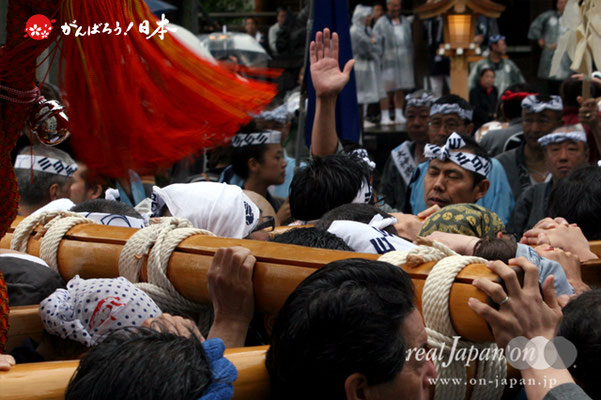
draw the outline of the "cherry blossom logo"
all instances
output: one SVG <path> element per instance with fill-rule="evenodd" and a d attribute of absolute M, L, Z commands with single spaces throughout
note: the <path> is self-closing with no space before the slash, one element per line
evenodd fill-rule
<path fill-rule="evenodd" d="M 42 40 L 48 38 L 53 28 L 51 24 L 57 21 L 55 20 L 50 20 L 45 16 L 40 14 L 36 14 L 29 18 L 26 24 L 25 30 L 26 34 L 24 37 L 28 36 L 32 39 L 37 40 Z"/>

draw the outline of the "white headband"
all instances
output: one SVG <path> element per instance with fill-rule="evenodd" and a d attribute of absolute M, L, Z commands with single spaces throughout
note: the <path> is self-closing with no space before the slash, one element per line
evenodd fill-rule
<path fill-rule="evenodd" d="M 370 168 L 372 170 L 376 168 L 376 163 L 372 161 L 369 157 L 368 151 L 362 148 L 357 148 L 359 149 L 352 150 L 350 154 L 352 156 L 356 156 L 358 157 L 367 164 Z"/>
<path fill-rule="evenodd" d="M 561 132 L 551 133 L 544 136 L 538 139 L 539 144 L 544 147 L 550 144 L 563 142 L 569 140 L 578 142 L 578 141 L 587 143 L 586 133 L 581 131 L 573 131 L 569 132 Z"/>
<path fill-rule="evenodd" d="M 548 102 L 543 102 L 538 100 L 537 95 L 530 95 L 522 100 L 521 107 L 531 112 L 538 113 L 542 112 L 546 109 L 556 111 L 563 111 L 563 104 L 562 100 L 560 96 L 554 95 L 550 96 L 551 100 Z"/>
<path fill-rule="evenodd" d="M 267 131 L 252 133 L 239 133 L 235 135 L 232 139 L 231 143 L 233 147 L 241 147 L 254 145 L 269 144 L 280 144 L 281 140 L 281 132 L 274 130 L 267 130 Z"/>
<path fill-rule="evenodd" d="M 450 104 L 446 103 L 444 104 L 433 104 L 430 110 L 430 116 L 438 114 L 446 115 L 456 113 L 461 119 L 466 119 L 471 121 L 473 117 L 473 110 L 467 110 L 461 107 L 459 104 L 455 103 Z"/>
<path fill-rule="evenodd" d="M 369 224 L 366 224 L 354 221 L 340 220 L 333 222 L 328 229 L 329 232 L 344 240 L 347 245 L 357 252 L 375 254 L 383 254 L 392 251 L 409 251 L 416 247 L 413 243 L 407 241 L 399 237 L 382 230 L 385 227 L 395 223 L 397 218 L 389 218 L 385 219 L 380 215 L 376 215 Z"/>
<path fill-rule="evenodd" d="M 453 133 L 448 138 L 446 144 L 442 147 L 430 144 L 427 144 L 424 150 L 424 156 L 430 160 L 437 159 L 444 161 L 450 161 L 460 166 L 465 169 L 486 177 L 490 171 L 491 165 L 490 161 L 483 157 L 468 153 L 460 152 L 452 152 L 450 151 L 465 147 L 466 144 L 459 134 Z"/>
<path fill-rule="evenodd" d="M 47 173 L 70 177 L 78 169 L 77 164 L 72 164 L 70 165 L 65 163 L 60 160 L 48 157 L 35 155 L 26 155 L 22 154 L 17 156 L 14 167 L 16 169 L 31 169 Z"/>
<path fill-rule="evenodd" d="M 414 96 L 413 94 L 409 94 L 405 96 L 406 108 L 413 107 L 431 107 L 435 100 L 435 97 L 431 94 L 426 92 L 422 92 L 421 96 Z"/>
<path fill-rule="evenodd" d="M 275 121 L 282 124 L 287 122 L 288 118 L 288 113 L 287 104 L 283 104 L 273 109 L 268 111 L 264 111 L 259 114 L 254 114 L 253 117 L 271 121 Z"/>
<path fill-rule="evenodd" d="M 100 224 L 110 226 L 114 226 L 135 228 L 140 229 L 146 226 L 145 220 L 142 218 L 129 217 L 129 216 L 114 214 L 95 212 L 79 212 L 79 214 L 86 218 L 90 219 Z"/>
<path fill-rule="evenodd" d="M 358 204 L 368 204 L 371 199 L 373 190 L 372 186 L 365 180 L 363 180 L 363 182 L 359 191 L 356 197 L 355 197 L 351 203 Z"/>

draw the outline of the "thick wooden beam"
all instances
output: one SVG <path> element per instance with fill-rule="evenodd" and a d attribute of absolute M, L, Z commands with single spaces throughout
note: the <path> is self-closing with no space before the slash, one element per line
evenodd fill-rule
<path fill-rule="evenodd" d="M 0 371 L 0 399 L 5 400 L 62 400 L 70 379 L 78 366 L 79 360 L 67 361 L 33 363 L 16 365 L 6 372 Z M 238 371 L 238 378 L 234 383 L 234 400 L 247 400 L 268 399 L 269 379 L 264 363 L 267 346 L 260 346 L 226 350 L 225 355 L 236 367 Z"/>

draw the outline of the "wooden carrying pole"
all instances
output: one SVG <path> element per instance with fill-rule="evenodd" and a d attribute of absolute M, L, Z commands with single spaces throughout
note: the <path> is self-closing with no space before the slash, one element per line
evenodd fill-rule
<path fill-rule="evenodd" d="M 0 399 L 5 400 L 63 400 L 65 392 L 70 379 L 78 365 L 78 360 L 66 361 L 20 364 L 12 367 L 10 371 L 0 372 Z M 235 366 L 238 371 L 238 378 L 234 383 L 234 400 L 254 400 L 267 399 L 269 387 L 268 385 L 269 379 L 264 363 L 267 346 L 227 349 L 225 355 Z"/>
<path fill-rule="evenodd" d="M 248 248 L 257 259 L 253 278 L 255 292 L 256 310 L 272 315 L 277 313 L 289 295 L 299 283 L 315 270 L 333 261 L 357 257 L 376 260 L 378 255 L 318 249 L 260 241 L 230 239 L 197 235 L 182 241 L 170 258 L 167 275 L 177 291 L 189 300 L 205 304 L 210 302 L 207 285 L 207 273 L 216 250 L 223 247 L 240 246 Z M 65 235 L 59 246 L 57 259 L 61 275 L 66 281 L 77 275 L 83 278 L 113 278 L 118 276 L 119 255 L 128 238 L 135 233 L 137 229 L 88 224 L 82 224 L 74 227 Z M 486 302 L 486 295 L 472 285 L 473 279 L 487 277 L 495 280 L 495 275 L 482 264 L 472 264 L 464 268 L 455 279 L 449 298 L 451 319 L 458 334 L 470 341 L 493 341 L 493 337 L 486 323 L 471 310 L 467 304 L 469 298 L 474 297 Z M 429 272 L 435 263 L 429 262 L 415 268 L 403 267 L 414 283 L 418 307 L 421 312 L 421 296 L 424 284 Z M 32 236 L 28 241 L 27 253 L 38 256 L 40 249 L 40 241 Z M 0 242 L 0 248 L 9 248 L 12 233 L 8 233 Z M 145 278 L 145 271 L 143 267 L 140 278 Z"/>

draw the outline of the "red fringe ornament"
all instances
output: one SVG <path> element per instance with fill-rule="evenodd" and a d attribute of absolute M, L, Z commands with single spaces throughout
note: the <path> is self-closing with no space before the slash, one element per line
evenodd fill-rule
<path fill-rule="evenodd" d="M 246 80 L 223 68 L 196 56 L 168 33 L 161 40 L 158 33 L 147 40 L 148 35 L 139 32 L 140 23 L 148 20 L 151 35 L 157 27 L 157 17 L 150 12 L 143 0 L 64 0 L 61 6 L 61 24 L 75 22 L 86 35 L 77 37 L 74 29 L 63 38 L 62 55 L 64 70 L 64 81 L 62 86 L 66 93 L 65 102 L 72 132 L 71 141 L 79 158 L 91 169 L 112 177 L 125 176 L 129 168 L 141 174 L 150 174 L 200 149 L 221 144 L 233 135 L 239 127 L 250 119 L 249 114 L 259 112 L 276 94 L 275 86 L 264 82 Z M 100 24 L 100 32 L 106 27 L 113 30 L 111 34 L 88 34 L 88 27 L 93 28 L 95 24 Z M 115 30 L 117 22 L 122 30 L 118 36 Z"/>
<path fill-rule="evenodd" d="M 6 45 L 0 49 L 0 85 L 19 91 L 30 91 L 35 88 L 35 79 L 36 59 L 54 39 L 57 33 L 55 28 L 46 40 L 33 40 L 24 35 L 25 22 L 32 16 L 36 14 L 43 14 L 49 17 L 56 13 L 58 0 L 11 0 L 8 5 L 7 16 L 7 28 Z M 2 98 L 0 102 L 0 237 L 4 236 L 17 214 L 19 198 L 15 173 L 10 160 L 10 153 L 15 146 L 33 104 L 15 102 Z M 0 93 L 7 97 L 15 97 L 15 95 L 4 89 L 0 89 Z"/>

